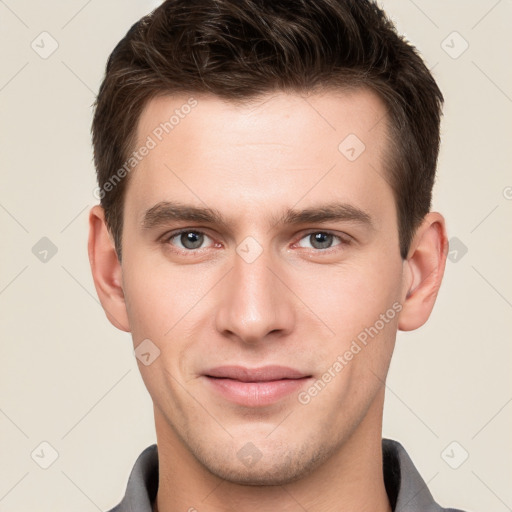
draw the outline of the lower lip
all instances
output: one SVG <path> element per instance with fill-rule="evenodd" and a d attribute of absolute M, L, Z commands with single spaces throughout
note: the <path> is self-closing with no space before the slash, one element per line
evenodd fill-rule
<path fill-rule="evenodd" d="M 251 407 L 255 407 L 269 405 L 294 392 L 296 392 L 311 379 L 308 377 L 297 379 L 286 379 L 262 382 L 243 382 L 236 380 L 224 378 L 215 378 L 206 376 L 206 379 L 215 390 L 227 399 L 239 405 Z"/>

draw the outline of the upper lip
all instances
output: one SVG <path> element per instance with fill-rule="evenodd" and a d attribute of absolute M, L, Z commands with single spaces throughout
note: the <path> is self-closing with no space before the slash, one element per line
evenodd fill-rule
<path fill-rule="evenodd" d="M 240 366 L 222 366 L 213 368 L 204 373 L 208 377 L 226 378 L 236 380 L 243 382 L 261 382 L 285 379 L 298 379 L 311 376 L 297 370 L 286 366 L 272 365 L 256 368 L 248 368 Z"/>

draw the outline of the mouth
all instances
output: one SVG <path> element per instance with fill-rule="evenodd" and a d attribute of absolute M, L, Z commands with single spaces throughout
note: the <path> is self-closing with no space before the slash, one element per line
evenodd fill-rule
<path fill-rule="evenodd" d="M 225 366 L 213 368 L 204 373 L 204 377 L 212 390 L 222 397 L 236 404 L 247 407 L 260 407 L 274 403 L 293 393 L 298 391 L 312 379 L 312 375 L 287 367 L 274 365 L 251 369 L 239 366 Z"/>

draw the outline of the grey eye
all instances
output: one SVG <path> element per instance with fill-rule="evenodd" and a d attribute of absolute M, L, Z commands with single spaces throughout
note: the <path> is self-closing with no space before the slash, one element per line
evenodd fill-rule
<path fill-rule="evenodd" d="M 323 249 L 327 249 L 340 243 L 334 243 L 339 237 L 330 233 L 326 232 L 314 232 L 316 233 L 311 233 L 302 238 L 299 244 L 301 247 L 312 248 L 320 250 Z"/>
<path fill-rule="evenodd" d="M 203 233 L 192 231 L 186 231 L 178 234 L 171 238 L 171 241 L 176 238 L 178 242 L 179 240 L 178 246 L 182 246 L 180 247 L 191 250 L 200 248 L 204 242 L 205 236 Z"/>
<path fill-rule="evenodd" d="M 312 246 L 317 249 L 323 249 L 327 248 L 331 246 L 333 241 L 333 235 L 327 233 L 323 233 L 319 232 L 320 233 L 310 234 L 310 242 Z"/>

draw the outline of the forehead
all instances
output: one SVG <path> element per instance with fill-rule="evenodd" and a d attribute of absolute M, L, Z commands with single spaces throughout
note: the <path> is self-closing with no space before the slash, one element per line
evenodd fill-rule
<path fill-rule="evenodd" d="M 137 129 L 138 146 L 143 144 L 149 134 L 159 143 L 178 139 L 180 134 L 192 138 L 191 143 L 209 138 L 212 142 L 215 137 L 234 138 L 239 143 L 253 143 L 280 144 L 296 139 L 299 146 L 298 136 L 310 139 L 314 130 L 326 138 L 324 146 L 336 144 L 349 129 L 367 145 L 375 146 L 386 127 L 387 118 L 385 105 L 375 93 L 365 88 L 343 90 L 328 89 L 322 93 L 303 94 L 288 92 L 269 93 L 235 102 L 212 95 L 183 94 L 159 96 L 148 101 L 140 117 Z"/>
<path fill-rule="evenodd" d="M 234 103 L 215 96 L 186 94 L 156 97 L 148 102 L 139 120 L 136 148 L 149 147 L 130 176 L 126 202 L 141 215 L 148 208 L 160 201 L 176 199 L 187 203 L 215 208 L 232 208 L 242 216 L 257 212 L 275 214 L 271 207 L 289 207 L 299 202 L 304 206 L 323 200 L 340 200 L 361 207 L 361 202 L 373 195 L 376 206 L 384 197 L 392 202 L 392 193 L 385 179 L 384 161 L 387 145 L 386 109 L 382 101 L 372 91 L 360 89 L 349 91 L 335 91 L 306 95 L 282 92 L 264 95 L 243 103 Z"/>

